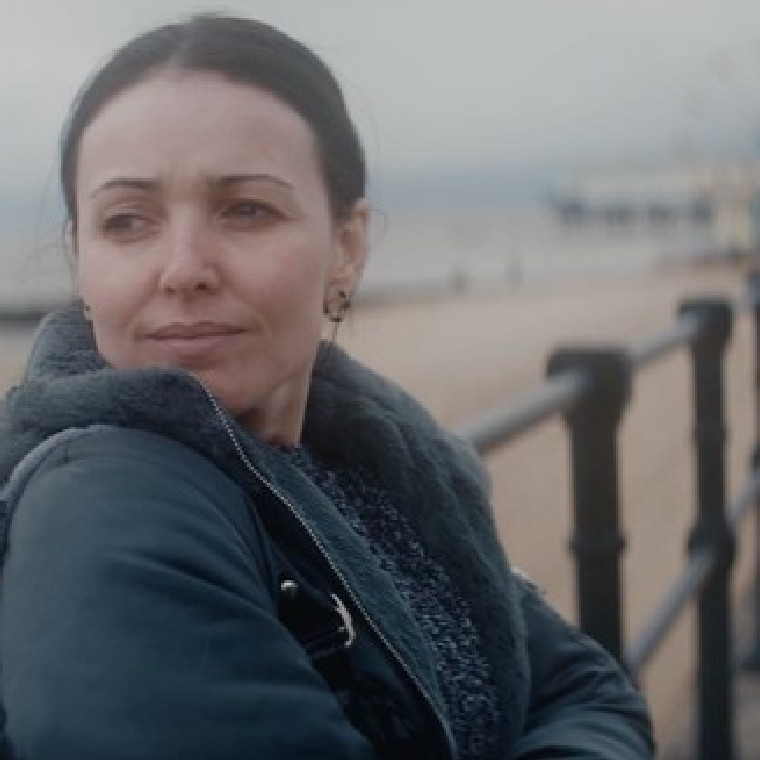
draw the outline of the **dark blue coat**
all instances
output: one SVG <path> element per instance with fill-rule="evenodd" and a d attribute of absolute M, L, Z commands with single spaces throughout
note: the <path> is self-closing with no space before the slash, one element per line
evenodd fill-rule
<path fill-rule="evenodd" d="M 0 653 L 7 753 L 26 760 L 302 758 L 455 757 L 432 659 L 417 624 L 332 505 L 296 468 L 235 425 L 196 381 L 181 372 L 107 370 L 93 349 L 87 325 L 71 310 L 49 321 L 38 339 L 23 383 L 8 396 L 0 412 L 0 482 L 5 482 L 7 531 L 1 605 Z M 495 533 L 484 470 L 470 449 L 444 431 L 405 393 L 332 349 L 321 358 L 312 385 L 304 437 L 321 456 L 341 466 L 362 466 L 376 476 L 467 600 L 494 675 L 499 711 L 498 758 L 635 759 L 652 756 L 650 727 L 642 699 L 602 649 L 561 621 L 532 586 L 511 571 Z M 283 620 L 286 580 L 317 604 L 336 601 L 356 634 L 335 672 L 317 668 L 295 625 Z"/>

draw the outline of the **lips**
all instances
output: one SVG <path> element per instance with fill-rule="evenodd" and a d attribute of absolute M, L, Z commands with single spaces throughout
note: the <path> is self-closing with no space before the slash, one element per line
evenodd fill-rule
<path fill-rule="evenodd" d="M 149 337 L 155 340 L 190 340 L 234 335 L 242 332 L 241 328 L 223 323 L 209 322 L 204 321 L 195 323 L 172 323 L 149 333 Z"/>
<path fill-rule="evenodd" d="M 180 364 L 196 363 L 200 361 L 208 361 L 215 355 L 223 351 L 239 336 L 245 331 L 239 327 L 225 323 L 209 322 L 205 321 L 193 323 L 174 323 L 166 325 L 147 334 L 148 339 L 172 360 Z"/>

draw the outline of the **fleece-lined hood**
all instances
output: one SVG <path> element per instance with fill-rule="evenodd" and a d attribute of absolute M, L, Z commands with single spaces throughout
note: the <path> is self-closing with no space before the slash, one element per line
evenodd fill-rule
<path fill-rule="evenodd" d="M 489 502 L 488 478 L 477 456 L 469 446 L 445 431 L 402 389 L 360 365 L 334 345 L 322 345 L 311 383 L 303 439 L 320 457 L 339 466 L 363 467 L 378 479 L 471 604 L 473 619 L 480 631 L 486 656 L 492 662 L 502 714 L 508 717 L 501 740 L 505 747 L 522 729 L 529 690 L 524 631 L 515 589 L 495 529 Z M 138 428 L 173 438 L 208 457 L 233 479 L 242 480 L 240 457 L 227 429 L 227 425 L 265 476 L 287 491 L 292 481 L 270 449 L 229 419 L 221 418 L 203 386 L 184 370 L 116 370 L 108 367 L 95 349 L 91 328 L 77 304 L 47 317 L 38 330 L 22 381 L 7 394 L 0 407 L 0 483 L 7 481 L 17 464 L 31 451 L 58 432 L 97 425 Z M 325 542 L 343 552 L 343 542 Z"/>

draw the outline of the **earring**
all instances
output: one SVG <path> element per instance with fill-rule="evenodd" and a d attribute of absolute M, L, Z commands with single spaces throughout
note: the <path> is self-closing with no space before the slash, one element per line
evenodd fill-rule
<path fill-rule="evenodd" d="M 337 290 L 337 298 L 326 300 L 323 306 L 323 314 L 332 322 L 336 324 L 342 322 L 351 306 L 351 300 L 343 289 Z"/>
<path fill-rule="evenodd" d="M 88 322 L 92 321 L 91 309 L 88 303 L 83 303 L 83 313 L 84 319 Z"/>

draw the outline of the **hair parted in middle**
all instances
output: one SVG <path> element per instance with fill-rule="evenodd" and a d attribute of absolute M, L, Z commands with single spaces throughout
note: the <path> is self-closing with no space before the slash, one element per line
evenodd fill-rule
<path fill-rule="evenodd" d="M 85 83 L 73 103 L 61 137 L 60 178 L 68 218 L 75 233 L 77 224 L 77 209 L 75 192 L 77 155 L 83 133 L 105 105 L 119 94 L 162 70 L 195 71 L 216 73 L 232 82 L 261 87 L 285 102 L 305 120 L 313 132 L 333 217 L 337 220 L 347 217 L 366 192 L 366 170 L 363 150 L 355 127 L 348 112 L 340 86 L 327 65 L 305 45 L 273 27 L 257 20 L 213 14 L 199 14 L 184 22 L 168 24 L 144 33 L 125 44 Z"/>

